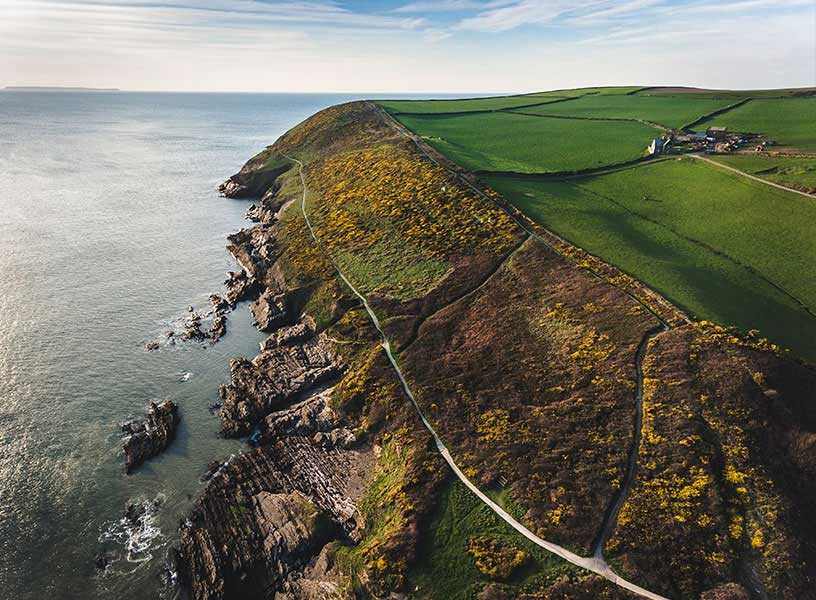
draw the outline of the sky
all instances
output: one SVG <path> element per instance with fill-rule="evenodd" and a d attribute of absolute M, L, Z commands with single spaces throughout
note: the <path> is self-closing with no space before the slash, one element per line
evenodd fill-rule
<path fill-rule="evenodd" d="M 323 0 L 0 0 L 0 87 L 11 85 L 114 87 L 130 90 L 297 92 L 480 93 L 520 92 L 596 85 L 680 85 L 739 89 L 816 86 L 816 0 L 545 0 Z"/>

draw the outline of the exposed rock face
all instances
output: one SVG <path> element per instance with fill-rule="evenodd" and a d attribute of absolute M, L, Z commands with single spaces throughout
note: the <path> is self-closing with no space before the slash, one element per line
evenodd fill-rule
<path fill-rule="evenodd" d="M 315 324 L 311 318 L 305 317 L 301 322 L 289 327 L 284 327 L 273 333 L 259 344 L 262 351 L 283 345 L 296 344 L 305 341 L 314 336 Z"/>
<path fill-rule="evenodd" d="M 240 271 L 236 272 L 229 272 L 227 278 L 224 283 L 228 289 L 226 296 L 227 302 L 233 307 L 240 301 L 248 299 L 258 292 L 259 288 L 258 282 L 253 278 L 248 277 L 245 271 Z"/>
<path fill-rule="evenodd" d="M 342 362 L 333 352 L 326 337 L 318 334 L 300 345 L 288 345 L 276 346 L 262 352 L 252 361 L 242 358 L 234 359 L 231 364 L 231 383 L 221 387 L 220 393 L 225 403 L 221 411 L 222 431 L 227 436 L 247 435 L 260 419 L 318 386 L 339 377 L 344 369 Z"/>
<path fill-rule="evenodd" d="M 257 160 L 249 161 L 241 170 L 219 186 L 219 191 L 228 198 L 257 198 L 263 196 L 275 183 L 278 176 L 290 169 L 292 165 L 288 162 L 280 165 L 275 168 L 264 168 L 267 159 L 262 153 Z"/>
<path fill-rule="evenodd" d="M 356 506 L 362 487 L 358 472 L 372 457 L 369 449 L 329 448 L 313 443 L 312 438 L 318 429 L 343 430 L 326 404 L 324 395 L 317 395 L 298 406 L 267 418 L 264 445 L 241 455 L 218 470 L 197 503 L 191 518 L 180 530 L 179 569 L 182 579 L 194 600 L 215 600 L 246 597 L 273 598 L 331 598 L 338 588 L 328 574 L 330 567 L 327 555 L 320 550 L 331 540 L 357 541 L 362 524 Z M 267 590 L 260 597 L 258 590 Z"/>
<path fill-rule="evenodd" d="M 286 296 L 283 294 L 279 294 L 272 290 L 266 290 L 258 299 L 250 305 L 250 309 L 258 329 L 266 332 L 276 330 L 289 322 L 290 317 L 286 307 Z"/>
<path fill-rule="evenodd" d="M 159 454 L 170 445 L 173 439 L 180 419 L 176 405 L 170 399 L 158 404 L 151 402 L 144 419 L 137 419 L 124 424 L 121 429 L 129 435 L 123 441 L 126 473 L 130 473 L 147 460 Z"/>

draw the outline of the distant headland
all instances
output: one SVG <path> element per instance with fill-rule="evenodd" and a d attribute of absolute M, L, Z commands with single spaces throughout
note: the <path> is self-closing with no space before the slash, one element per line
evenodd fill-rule
<path fill-rule="evenodd" d="M 104 88 L 82 87 L 41 86 L 7 86 L 3 89 L 6 91 L 26 91 L 49 92 L 117 92 L 122 90 L 115 88 Z"/>

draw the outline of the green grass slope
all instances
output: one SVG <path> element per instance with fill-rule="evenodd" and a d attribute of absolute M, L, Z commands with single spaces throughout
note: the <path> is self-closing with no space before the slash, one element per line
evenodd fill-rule
<path fill-rule="evenodd" d="M 768 139 L 774 140 L 788 151 L 816 152 L 816 98 L 786 98 L 784 99 L 761 99 L 751 100 L 741 106 L 696 125 L 695 128 L 702 130 L 709 126 L 723 126 L 735 131 L 742 132 L 761 133 Z"/>
<path fill-rule="evenodd" d="M 509 178 L 488 178 L 488 183 L 537 221 L 585 249 L 613 263 L 659 291 L 693 315 L 748 330 L 758 328 L 763 335 L 805 357 L 816 358 L 816 319 L 807 313 L 790 294 L 816 312 L 816 278 L 808 276 L 816 262 L 816 238 L 812 234 L 812 224 L 816 218 L 816 203 L 807 198 L 763 185 L 689 158 L 656 163 L 599 176 L 557 182 L 527 181 Z"/>
<path fill-rule="evenodd" d="M 528 113 L 583 117 L 636 119 L 650 121 L 671 128 L 678 128 L 684 125 L 731 104 L 732 100 L 697 98 L 693 95 L 677 96 L 606 95 L 588 95 L 574 100 L 522 109 Z"/>
<path fill-rule="evenodd" d="M 496 581 L 478 569 L 473 555 L 467 551 L 469 539 L 485 536 L 525 552 L 529 558 L 527 564 L 515 569 L 510 577 L 501 581 L 517 590 L 550 581 L 555 575 L 576 572 L 576 568 L 566 564 L 520 536 L 460 483 L 456 481 L 450 484 L 439 499 L 436 511 L 431 520 L 425 542 L 420 549 L 418 562 L 409 574 L 409 580 L 416 589 L 416 596 L 439 600 L 468 600 L 475 597 L 479 590 L 492 581 Z"/>
<path fill-rule="evenodd" d="M 753 155 L 747 154 L 737 155 L 713 155 L 711 158 L 721 163 L 766 180 L 782 185 L 810 193 L 816 192 L 816 158 L 776 156 L 764 154 Z"/>
<path fill-rule="evenodd" d="M 529 173 L 570 171 L 594 168 L 636 159 L 644 155 L 646 146 L 655 133 L 655 128 L 633 122 L 609 122 L 535 117 L 505 113 L 490 113 L 475 115 L 435 116 L 402 116 L 398 119 L 408 128 L 425 137 L 429 144 L 455 162 L 471 170 L 506 171 Z"/>

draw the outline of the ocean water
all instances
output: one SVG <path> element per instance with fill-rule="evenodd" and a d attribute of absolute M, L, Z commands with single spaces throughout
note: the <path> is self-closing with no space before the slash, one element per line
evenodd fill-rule
<path fill-rule="evenodd" d="M 261 336 L 253 327 L 245 304 L 230 314 L 227 336 L 211 348 L 192 342 L 147 353 L 142 345 L 181 319 L 188 305 L 206 306 L 208 293 L 222 291 L 226 271 L 238 268 L 225 249 L 225 236 L 243 226 L 247 202 L 219 198 L 215 187 L 253 155 L 299 121 L 322 108 L 354 97 L 338 95 L 182 94 L 0 92 L 0 558 L 0 599 L 149 598 L 174 595 L 162 588 L 161 565 L 174 541 L 177 526 L 204 485 L 198 480 L 211 460 L 227 458 L 245 447 L 241 441 L 217 438 L 218 420 L 207 409 L 218 398 L 218 385 L 227 381 L 231 356 L 255 356 Z M 128 477 L 122 471 L 120 422 L 142 413 L 148 400 L 172 399 L 179 405 L 182 419 L 176 440 L 165 453 Z M 135 528 L 121 522 L 127 502 L 147 502 L 152 509 Z M 103 574 L 96 569 L 93 558 L 103 551 L 115 560 Z"/>

